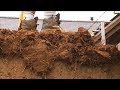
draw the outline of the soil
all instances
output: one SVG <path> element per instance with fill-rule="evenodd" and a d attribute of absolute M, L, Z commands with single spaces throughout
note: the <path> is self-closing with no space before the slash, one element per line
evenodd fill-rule
<path fill-rule="evenodd" d="M 60 30 L 56 29 L 50 29 L 44 30 L 40 32 L 29 30 L 22 30 L 16 31 L 4 29 L 0 29 L 0 73 L 1 79 L 4 78 L 10 78 L 14 79 L 17 78 L 24 79 L 22 78 L 32 79 L 36 79 L 40 78 L 44 79 L 48 78 L 49 79 L 60 79 L 65 78 L 63 79 L 69 78 L 76 79 L 81 78 L 85 79 L 90 78 L 120 78 L 119 68 L 120 58 L 120 51 L 118 51 L 115 45 L 105 45 L 95 44 L 94 41 L 89 33 L 85 28 L 81 27 L 79 27 L 77 32 L 61 32 Z M 118 69 L 113 69 L 116 68 Z"/>

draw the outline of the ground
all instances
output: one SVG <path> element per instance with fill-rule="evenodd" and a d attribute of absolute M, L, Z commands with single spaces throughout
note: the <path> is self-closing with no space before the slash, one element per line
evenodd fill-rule
<path fill-rule="evenodd" d="M 87 30 L 82 27 L 80 27 L 77 32 L 62 32 L 58 30 L 51 30 L 53 29 L 42 31 L 43 32 L 31 31 L 24 30 L 16 31 L 12 31 L 4 29 L 0 29 L 0 79 L 119 79 L 120 77 L 120 51 L 117 50 L 116 45 L 105 45 L 95 44 L 94 41 Z"/>

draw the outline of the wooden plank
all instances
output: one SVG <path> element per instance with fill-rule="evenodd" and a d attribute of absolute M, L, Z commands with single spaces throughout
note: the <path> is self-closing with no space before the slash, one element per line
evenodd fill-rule
<path fill-rule="evenodd" d="M 101 36 L 101 32 L 99 32 L 94 36 L 94 40 L 95 42 L 99 40 Z"/>
<path fill-rule="evenodd" d="M 106 35 L 111 29 L 112 31 L 112 27 L 113 28 L 118 24 L 120 23 L 120 14 L 117 18 L 110 23 L 105 27 L 105 31 Z M 101 37 L 101 33 L 99 31 L 99 33 L 95 35 L 95 42 L 99 40 Z"/>
<path fill-rule="evenodd" d="M 101 22 L 101 43 L 104 45 L 106 45 L 105 33 L 104 22 Z"/>
<path fill-rule="evenodd" d="M 117 31 L 120 29 L 120 25 L 117 25 L 119 26 L 115 26 L 117 27 L 115 28 L 106 35 L 106 39 L 110 37 L 112 35 Z"/>
<path fill-rule="evenodd" d="M 106 33 L 107 33 L 115 26 L 119 23 L 120 23 L 120 14 L 117 18 L 110 23 L 105 27 Z"/>

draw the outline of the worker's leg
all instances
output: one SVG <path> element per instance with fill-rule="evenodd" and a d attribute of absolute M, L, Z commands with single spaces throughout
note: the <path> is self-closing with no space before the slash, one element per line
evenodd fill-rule
<path fill-rule="evenodd" d="M 55 11 L 45 11 L 44 14 L 44 16 L 42 28 L 43 29 L 55 28 L 55 26 L 59 26 L 60 22 L 59 20 L 60 18 L 60 14 L 57 14 L 57 16 Z"/>
<path fill-rule="evenodd" d="M 21 20 L 20 29 L 30 30 L 33 29 L 31 30 L 36 30 L 37 26 L 37 24 L 38 18 L 36 17 L 34 18 L 35 11 L 25 11 L 24 14 L 24 20 L 22 22 Z"/>
<path fill-rule="evenodd" d="M 34 19 L 30 19 L 32 20 L 23 20 L 21 23 L 21 29 L 30 30 L 36 30 L 37 26 L 37 21 Z"/>

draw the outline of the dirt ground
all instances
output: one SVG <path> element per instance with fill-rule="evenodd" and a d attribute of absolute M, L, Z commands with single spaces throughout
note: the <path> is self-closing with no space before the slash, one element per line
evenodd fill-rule
<path fill-rule="evenodd" d="M 41 32 L 33 31 L 21 30 L 17 31 L 13 31 L 5 29 L 0 29 L 0 78 L 3 79 L 89 79 L 111 79 L 120 78 L 120 74 L 119 70 L 120 66 L 120 51 L 118 51 L 115 45 L 105 45 L 95 44 L 94 41 L 87 30 L 85 28 L 81 27 L 80 27 L 77 32 L 62 32 L 59 30 L 55 29 L 45 30 Z"/>
<path fill-rule="evenodd" d="M 83 66 L 70 67 L 64 63 L 60 62 L 56 62 L 54 66 L 55 66 L 53 70 L 52 70 L 48 76 L 44 77 L 38 76 L 36 75 L 28 69 L 26 69 L 22 60 L 17 60 L 15 59 L 11 61 L 2 59 L 0 61 L 0 79 L 120 79 L 120 64 L 114 65 L 109 65 L 98 67 L 81 67 Z"/>
<path fill-rule="evenodd" d="M 25 69 L 25 67 L 23 61 L 24 60 L 18 59 L 14 59 L 16 58 L 10 59 L 5 59 L 1 58 L 0 61 L 0 79 L 36 79 L 41 78 L 37 76 L 33 73 L 29 71 L 31 70 Z"/>
<path fill-rule="evenodd" d="M 47 78 L 49 79 L 53 78 L 54 79 L 120 79 L 120 64 L 116 65 L 109 65 L 98 67 L 90 67 L 76 66 L 76 69 L 75 67 L 71 69 L 71 67 L 70 69 L 68 65 L 67 67 L 64 63 L 58 62 L 55 64 L 56 66 L 54 69 Z"/>

